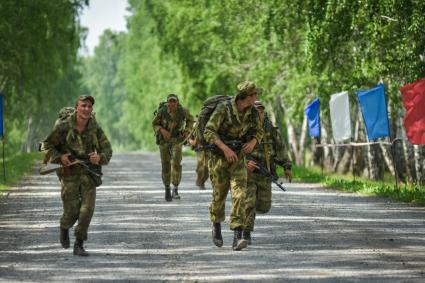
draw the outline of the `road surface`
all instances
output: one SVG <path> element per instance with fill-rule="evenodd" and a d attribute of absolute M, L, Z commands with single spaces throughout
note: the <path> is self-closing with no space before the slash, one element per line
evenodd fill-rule
<path fill-rule="evenodd" d="M 380 198 L 366 197 L 322 188 L 318 185 L 304 184 L 287 184 L 287 193 L 273 187 L 273 206 L 268 214 L 258 216 L 252 245 L 240 252 L 231 251 L 232 233 L 228 227 L 228 216 L 230 205 L 230 194 L 226 207 L 227 220 L 223 225 L 224 247 L 216 248 L 211 242 L 211 224 L 208 218 L 208 207 L 211 197 L 211 185 L 207 183 L 207 191 L 199 191 L 195 185 L 195 158 L 185 157 L 183 161 L 183 179 L 180 187 L 181 201 L 164 202 L 164 191 L 161 183 L 159 153 L 134 153 L 130 154 L 115 154 L 109 166 L 104 168 L 104 184 L 98 188 L 96 209 L 89 231 L 89 239 L 85 244 L 90 256 L 86 258 L 72 256 L 72 249 L 65 250 L 61 248 L 58 238 L 58 225 L 61 214 L 60 187 L 55 175 L 41 176 L 35 172 L 0 200 L 0 282 L 425 282 L 425 209 Z"/>

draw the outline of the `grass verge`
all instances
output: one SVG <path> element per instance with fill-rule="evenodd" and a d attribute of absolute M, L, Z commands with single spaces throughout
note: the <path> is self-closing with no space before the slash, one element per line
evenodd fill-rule
<path fill-rule="evenodd" d="M 425 189 L 414 185 L 401 185 L 397 189 L 394 182 L 384 182 L 372 181 L 362 177 L 355 177 L 355 181 L 352 175 L 342 175 L 325 172 L 322 174 L 320 169 L 315 167 L 309 168 L 293 166 L 293 172 L 294 180 L 299 181 L 313 183 L 322 183 L 328 187 L 343 191 L 358 193 L 366 195 L 385 197 L 395 200 L 425 206 Z M 279 175 L 283 173 L 280 168 Z"/>
<path fill-rule="evenodd" d="M 13 185 L 17 183 L 26 173 L 30 172 L 35 162 L 41 160 L 43 153 L 36 152 L 32 153 L 24 153 L 15 155 L 11 157 L 5 158 L 5 159 L 6 183 L 4 179 L 3 168 L 3 163 L 0 163 L 1 168 L 0 169 L 0 196 L 8 189 Z"/>

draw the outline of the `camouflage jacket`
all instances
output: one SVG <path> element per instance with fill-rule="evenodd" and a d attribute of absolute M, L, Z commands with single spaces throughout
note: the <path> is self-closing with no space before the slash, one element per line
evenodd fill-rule
<path fill-rule="evenodd" d="M 258 142 L 261 142 L 263 135 L 263 131 L 257 110 L 253 107 L 248 108 L 242 113 L 238 112 L 236 104 L 236 98 L 219 103 L 209 119 L 205 127 L 204 136 L 206 143 L 213 144 L 215 140 L 219 139 L 223 141 L 232 140 L 240 140 L 245 142 L 251 140 L 252 138 L 256 138 Z"/>
<path fill-rule="evenodd" d="M 171 113 L 168 109 L 168 107 L 164 107 L 157 112 L 152 122 L 153 128 L 158 140 L 157 141 L 158 145 L 163 143 L 163 137 L 159 133 L 159 129 L 163 128 L 170 132 L 173 140 L 177 140 L 181 139 L 184 134 L 186 136 L 190 134 L 194 123 L 194 119 L 188 110 L 184 108 L 179 105 L 175 113 Z"/>
<path fill-rule="evenodd" d="M 86 128 L 81 134 L 76 129 L 76 114 L 74 113 L 65 119 L 57 121 L 52 132 L 47 137 L 43 142 L 43 146 L 46 153 L 52 163 L 60 163 L 60 156 L 66 153 L 70 153 L 76 158 L 87 161 L 89 157 L 88 154 L 96 150 L 100 158 L 99 165 L 104 165 L 108 164 L 112 156 L 112 150 L 111 145 L 103 131 L 94 118 L 90 118 Z"/>
<path fill-rule="evenodd" d="M 264 131 L 264 135 L 263 140 L 261 144 L 257 144 L 252 153 L 251 153 L 253 157 L 267 167 L 268 170 L 271 170 L 274 165 L 277 164 L 284 167 L 287 167 L 291 165 L 285 145 L 282 141 L 281 136 L 278 130 L 272 123 L 266 115 L 262 125 Z"/>

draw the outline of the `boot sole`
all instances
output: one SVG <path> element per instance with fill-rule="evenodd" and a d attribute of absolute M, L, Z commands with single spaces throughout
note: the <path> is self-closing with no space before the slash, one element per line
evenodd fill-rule
<path fill-rule="evenodd" d="M 79 254 L 74 252 L 73 254 L 76 256 L 80 256 L 85 257 L 89 256 L 88 252 L 87 254 Z"/>
<path fill-rule="evenodd" d="M 65 243 L 67 244 L 61 243 L 62 247 L 65 249 L 71 248 L 70 247 L 70 243 Z"/>
<path fill-rule="evenodd" d="M 221 247 L 223 246 L 223 240 L 213 239 L 213 243 L 216 245 L 214 246 Z"/>
<path fill-rule="evenodd" d="M 235 247 L 233 247 L 234 252 L 235 251 L 239 251 L 247 247 L 247 245 L 248 245 L 246 240 L 243 239 L 239 241 Z"/>

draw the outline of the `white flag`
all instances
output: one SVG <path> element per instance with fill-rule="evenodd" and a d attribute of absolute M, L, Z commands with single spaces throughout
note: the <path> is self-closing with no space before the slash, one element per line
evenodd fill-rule
<path fill-rule="evenodd" d="M 333 136 L 336 142 L 339 142 L 351 138 L 351 124 L 349 103 L 348 92 L 343 92 L 332 95 L 329 103 L 330 107 L 330 114 L 332 126 Z"/>

